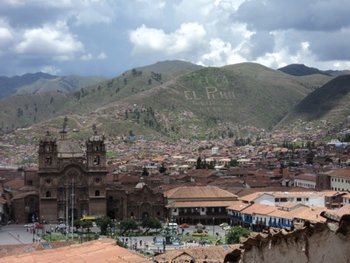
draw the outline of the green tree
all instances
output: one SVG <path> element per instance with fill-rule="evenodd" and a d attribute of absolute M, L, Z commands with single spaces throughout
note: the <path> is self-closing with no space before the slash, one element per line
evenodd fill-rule
<path fill-rule="evenodd" d="M 226 240 L 228 244 L 234 244 L 239 243 L 240 236 L 241 237 L 246 237 L 249 235 L 250 231 L 247 229 L 240 226 L 236 226 L 236 227 L 231 228 L 227 234 L 226 235 Z"/>
<path fill-rule="evenodd" d="M 157 229 L 161 228 L 161 222 L 156 218 L 145 217 L 142 221 L 142 227 L 145 228 L 144 234 L 148 233 L 150 229 Z"/>
<path fill-rule="evenodd" d="M 163 162 L 162 164 L 159 168 L 159 172 L 162 173 L 166 172 L 167 168 L 165 166 Z"/>
<path fill-rule="evenodd" d="M 123 235 L 128 232 L 132 230 L 134 230 L 138 228 L 136 221 L 132 219 L 126 219 L 120 222 L 120 230 L 122 231 L 121 235 Z"/>
<path fill-rule="evenodd" d="M 235 167 L 238 166 L 238 161 L 235 159 L 231 159 L 230 161 L 230 165 L 231 167 Z"/>
<path fill-rule="evenodd" d="M 96 224 L 100 227 L 101 233 L 101 235 L 106 235 L 107 233 L 107 229 L 108 227 L 112 227 L 112 223 L 113 223 L 111 219 L 107 216 L 99 218 L 96 220 Z"/>
<path fill-rule="evenodd" d="M 88 220 L 82 220 L 80 224 L 83 229 L 87 229 L 88 231 L 89 232 L 93 225 L 92 221 Z"/>

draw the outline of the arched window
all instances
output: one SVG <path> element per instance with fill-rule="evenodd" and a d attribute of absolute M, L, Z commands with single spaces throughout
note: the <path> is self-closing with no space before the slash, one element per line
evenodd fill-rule
<path fill-rule="evenodd" d="M 49 191 L 46 192 L 46 197 L 51 197 L 51 192 Z"/>
<path fill-rule="evenodd" d="M 98 190 L 95 191 L 95 196 L 100 196 L 100 191 Z"/>

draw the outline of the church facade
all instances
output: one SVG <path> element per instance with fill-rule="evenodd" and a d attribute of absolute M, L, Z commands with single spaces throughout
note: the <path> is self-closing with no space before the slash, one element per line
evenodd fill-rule
<path fill-rule="evenodd" d="M 94 134 L 84 143 L 66 138 L 66 133 L 63 128 L 58 139 L 48 132 L 40 140 L 38 152 L 38 171 L 29 170 L 24 173 L 24 186 L 12 197 L 13 219 L 20 223 L 28 223 L 36 221 L 52 223 L 65 222 L 81 218 L 87 215 L 98 217 L 105 216 L 118 220 L 129 218 L 140 220 L 144 217 L 155 217 L 162 220 L 166 217 L 165 198 L 162 193 L 155 192 L 145 184 L 140 177 L 141 182 L 131 188 L 122 186 L 116 181 L 107 181 L 106 151 L 105 138 L 94 130 Z"/>
<path fill-rule="evenodd" d="M 82 146 L 76 141 L 65 139 L 65 134 L 61 131 L 61 140 L 57 140 L 48 134 L 40 141 L 39 150 L 39 165 L 38 169 L 39 185 L 39 196 L 40 218 L 50 222 L 73 217 L 80 218 L 85 215 L 91 215 L 102 216 L 106 214 L 106 186 L 105 179 L 107 174 L 106 161 L 106 151 L 103 136 L 95 134 L 86 141 L 85 150 L 85 154 L 82 150 Z"/>

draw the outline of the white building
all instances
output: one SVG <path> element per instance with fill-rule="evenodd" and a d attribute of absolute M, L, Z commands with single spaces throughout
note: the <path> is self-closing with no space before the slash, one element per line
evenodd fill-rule
<path fill-rule="evenodd" d="M 299 175 L 294 178 L 294 186 L 299 187 L 311 189 L 315 189 L 316 187 L 316 175 Z"/>
<path fill-rule="evenodd" d="M 335 170 L 333 170 L 327 173 L 330 177 L 330 180 L 331 190 L 338 191 L 350 191 L 350 167 L 346 167 L 348 168 L 343 168 Z"/>
<path fill-rule="evenodd" d="M 295 203 L 300 203 L 309 206 L 326 207 L 326 197 L 325 193 L 321 192 L 311 191 L 305 192 L 258 192 L 245 196 L 240 197 L 239 199 L 245 202 L 252 203 L 256 203 L 261 204 L 278 206 L 288 202 Z"/>

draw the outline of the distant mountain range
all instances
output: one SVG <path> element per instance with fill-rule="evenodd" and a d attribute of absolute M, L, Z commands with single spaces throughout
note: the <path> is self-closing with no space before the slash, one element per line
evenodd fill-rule
<path fill-rule="evenodd" d="M 315 111 L 317 101 L 322 101 L 326 105 L 330 95 L 335 97 L 330 107 L 336 107 L 344 99 L 336 97 L 346 93 L 343 87 L 337 95 L 320 91 L 332 89 L 341 85 L 347 86 L 347 76 L 334 77 L 321 71 L 303 66 L 304 73 L 297 76 L 252 63 L 244 63 L 219 67 L 202 67 L 185 61 L 166 61 L 128 70 L 116 78 L 100 81 L 96 78 L 94 83 L 89 85 L 87 80 L 73 80 L 69 77 L 48 76 L 17 87 L 16 94 L 0 100 L 0 132 L 10 132 L 19 128 L 32 127 L 33 131 L 41 131 L 45 129 L 60 129 L 64 115 L 68 117 L 68 128 L 81 131 L 74 136 L 85 136 L 94 124 L 107 135 L 116 136 L 128 134 L 131 130 L 138 135 L 172 138 L 218 138 L 248 135 L 255 131 L 272 129 L 282 121 L 286 125 L 293 122 L 293 116 L 310 114 L 316 118 L 323 116 Z M 310 101 L 302 102 L 310 96 L 316 96 Z"/>
<path fill-rule="evenodd" d="M 69 76 L 57 76 L 39 72 L 35 73 L 26 74 L 21 76 L 7 77 L 0 77 L 0 99 L 14 94 L 23 94 L 32 93 L 34 94 L 38 92 L 57 91 L 57 90 L 65 92 L 73 91 L 102 81 L 106 79 L 105 77 L 97 77 Z"/>
<path fill-rule="evenodd" d="M 330 76 L 337 76 L 346 74 L 350 74 L 350 70 L 341 70 L 343 71 L 337 70 L 327 70 L 323 71 L 316 68 L 305 66 L 307 65 L 301 64 L 291 64 L 284 67 L 277 69 L 285 73 L 296 76 L 304 76 L 316 74 L 320 74 Z"/>

